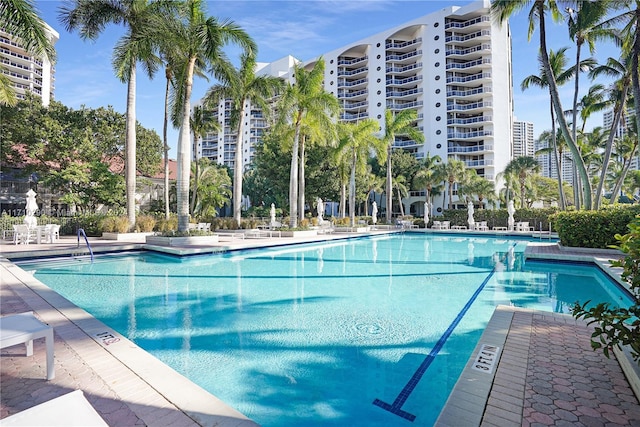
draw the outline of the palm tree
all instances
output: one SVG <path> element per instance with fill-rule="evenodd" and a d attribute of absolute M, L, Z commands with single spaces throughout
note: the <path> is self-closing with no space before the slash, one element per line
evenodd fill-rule
<path fill-rule="evenodd" d="M 46 32 L 46 25 L 39 16 L 32 1 L 28 0 L 14 0 L 7 2 L 4 1 L 0 3 L 0 28 L 19 40 L 25 50 L 37 56 L 46 57 L 51 63 L 55 62 L 55 50 Z M 14 106 L 18 102 L 13 85 L 6 75 L 2 71 L 3 67 L 0 64 L 0 105 Z"/>
<path fill-rule="evenodd" d="M 223 206 L 228 202 L 231 195 L 231 181 L 229 175 L 225 166 L 212 164 L 210 160 L 202 157 L 199 162 L 200 164 L 199 171 L 196 175 L 196 161 L 192 165 L 192 172 L 193 180 L 200 183 L 197 187 L 194 185 L 194 192 L 198 192 L 196 198 L 197 202 L 194 208 L 194 214 L 211 217 L 217 215 L 217 210 Z"/>
<path fill-rule="evenodd" d="M 189 218 L 189 210 L 190 146 L 190 114 L 193 79 L 198 66 L 207 70 L 218 78 L 230 75 L 234 70 L 222 48 L 231 43 L 239 45 L 246 54 L 256 51 L 256 45 L 246 32 L 232 21 L 228 20 L 220 22 L 217 18 L 205 16 L 205 0 L 187 0 L 180 4 L 179 13 L 174 19 L 168 21 L 157 30 L 159 34 L 170 38 L 180 56 L 175 69 L 177 95 L 175 109 L 177 113 L 174 122 L 180 126 L 177 157 L 178 165 L 177 188 L 178 231 L 184 232 L 188 230 Z"/>
<path fill-rule="evenodd" d="M 349 194 L 349 210 L 351 226 L 355 226 L 356 183 L 356 171 L 364 172 L 370 152 L 374 151 L 378 156 L 383 158 L 386 154 L 384 143 L 378 138 L 375 135 L 379 127 L 378 123 L 372 119 L 367 119 L 362 121 L 354 123 L 340 123 L 338 127 L 338 151 L 343 153 L 344 157 L 348 159 L 350 171 Z"/>
<path fill-rule="evenodd" d="M 520 196 L 521 202 L 520 207 L 525 208 L 525 189 L 527 177 L 532 174 L 539 172 L 540 166 L 535 158 L 528 156 L 522 156 L 516 158 L 509 162 L 505 169 L 505 174 L 512 174 L 517 177 L 520 185 Z"/>
<path fill-rule="evenodd" d="M 555 77 L 558 85 L 562 85 L 569 81 L 575 72 L 575 68 L 565 69 L 568 61 L 566 54 L 567 47 L 559 48 L 555 53 L 552 49 L 549 54 L 550 65 Z M 538 75 L 531 75 L 526 77 L 521 83 L 521 90 L 525 90 L 533 86 L 541 88 L 550 88 L 545 73 L 541 55 L 538 55 L 538 61 L 540 65 Z M 551 97 L 549 103 L 551 122 L 552 128 L 550 134 L 550 148 L 558 171 L 561 171 L 561 154 L 557 145 L 556 136 L 556 120 Z M 561 210 L 565 210 L 566 204 L 563 189 L 562 178 L 562 174 L 558 173 L 557 179 L 560 196 L 559 202 Z"/>
<path fill-rule="evenodd" d="M 484 209 L 484 199 L 489 203 L 495 202 L 496 196 L 494 182 L 490 181 L 483 177 L 478 175 L 474 169 L 470 169 L 467 171 L 473 171 L 464 184 L 464 188 L 460 190 L 465 194 L 472 196 L 473 195 L 477 196 L 479 204 L 479 209 Z"/>
<path fill-rule="evenodd" d="M 413 183 L 416 188 L 425 188 L 425 202 L 430 204 L 431 196 L 431 192 L 434 186 L 438 185 L 442 181 L 442 177 L 439 174 L 439 170 L 436 166 L 442 161 L 439 155 L 431 156 L 428 151 L 420 164 L 420 168 L 413 178 Z"/>
<path fill-rule="evenodd" d="M 219 131 L 220 128 L 216 118 L 207 117 L 207 114 L 202 106 L 194 106 L 190 119 L 190 126 L 193 134 L 195 155 L 195 169 L 194 188 L 193 190 L 190 211 L 193 215 L 195 209 L 196 195 L 198 191 L 199 164 L 198 160 L 198 147 L 200 140 L 206 136 L 210 132 L 215 131 Z"/>
<path fill-rule="evenodd" d="M 236 126 L 236 132 L 237 136 L 235 153 L 233 185 L 233 216 L 238 226 L 240 226 L 241 216 L 242 187 L 243 173 L 243 153 L 244 141 L 242 129 L 246 110 L 250 105 L 257 106 L 261 109 L 263 115 L 267 117 L 270 112 L 269 100 L 279 93 L 285 83 L 279 78 L 271 76 L 257 76 L 255 53 L 242 55 L 239 69 L 233 74 L 226 76 L 222 76 L 220 83 L 210 88 L 205 95 L 205 102 L 216 104 L 222 99 L 230 99 L 233 106 L 231 113 L 231 126 Z"/>
<path fill-rule="evenodd" d="M 618 178 L 612 191 L 612 202 L 622 188 L 624 182 L 630 168 L 633 159 L 636 154 L 640 140 L 637 136 L 634 131 L 630 131 L 618 140 L 618 156 L 622 161 L 622 167 L 620 175 Z"/>
<path fill-rule="evenodd" d="M 500 24 L 513 14 L 533 4 L 529 14 L 529 22 L 528 35 L 530 39 L 535 29 L 535 23 L 538 22 L 539 32 L 540 53 L 552 100 L 560 128 L 568 144 L 582 182 L 585 208 L 592 209 L 591 188 L 585 165 L 576 142 L 572 136 L 563 113 L 564 112 L 559 95 L 558 87 L 550 62 L 546 40 L 545 16 L 548 10 L 553 20 L 558 21 L 562 18 L 556 1 L 536 0 L 494 0 L 491 5 L 491 13 Z"/>
<path fill-rule="evenodd" d="M 404 212 L 404 207 L 402 203 L 402 199 L 408 195 L 408 190 L 406 186 L 406 178 L 402 175 L 398 175 L 396 178 L 395 176 L 392 183 L 393 187 L 392 188 L 396 190 L 397 198 L 399 206 L 400 212 L 401 217 L 404 217 L 405 213 Z M 390 194 L 393 191 L 389 191 Z"/>
<path fill-rule="evenodd" d="M 387 164 L 386 187 L 386 219 L 387 223 L 391 223 L 392 211 L 392 168 L 391 155 L 396 136 L 399 135 L 405 135 L 419 143 L 424 142 L 424 134 L 414 125 L 417 119 L 417 111 L 412 109 L 400 110 L 394 114 L 390 109 L 386 109 L 385 114 L 384 131 L 381 137 L 387 148 Z"/>
<path fill-rule="evenodd" d="M 364 181 L 366 185 L 365 208 L 365 215 L 369 215 L 369 207 L 368 202 L 373 192 L 375 198 L 375 193 L 381 192 L 384 187 L 384 178 L 379 176 L 372 172 L 371 165 L 367 165 L 367 171 L 365 174 Z M 386 157 L 386 152 L 384 154 Z"/>
<path fill-rule="evenodd" d="M 572 136 L 574 141 L 577 141 L 577 125 L 579 82 L 580 71 L 586 70 L 580 58 L 582 45 L 587 44 L 591 54 L 595 53 L 595 41 L 608 35 L 609 31 L 600 26 L 601 22 L 608 12 L 610 0 L 600 0 L 596 2 L 584 1 L 578 2 L 579 10 L 575 10 L 571 8 L 567 8 L 568 18 L 567 22 L 570 38 L 576 43 L 576 53 L 574 91 L 572 115 Z"/>
<path fill-rule="evenodd" d="M 464 162 L 458 159 L 450 158 L 447 163 L 443 163 L 439 164 L 439 174 L 448 184 L 448 192 L 449 210 L 453 209 L 453 203 L 452 199 L 453 195 L 453 188 L 454 184 L 462 179 L 464 175 L 466 166 Z"/>
<path fill-rule="evenodd" d="M 610 162 L 614 141 L 615 135 L 624 112 L 629 88 L 631 84 L 631 72 L 627 64 L 627 58 L 621 58 L 619 60 L 609 57 L 606 63 L 593 69 L 589 75 L 592 79 L 602 75 L 617 78 L 608 91 L 610 102 L 614 103 L 613 112 L 613 120 L 606 145 L 602 163 L 602 167 L 594 201 L 594 208 L 599 208 L 601 204 L 607 172 Z"/>
<path fill-rule="evenodd" d="M 113 62 L 116 75 L 121 81 L 127 83 L 126 130 L 125 145 L 125 172 L 127 216 L 131 227 L 135 224 L 136 212 L 135 192 L 136 188 L 136 68 L 139 61 L 150 78 L 154 75 L 160 61 L 154 53 L 154 38 L 146 36 L 159 16 L 170 9 L 171 2 L 140 0 L 110 1 L 94 0 L 74 0 L 61 8 L 60 19 L 69 32 L 78 29 L 82 39 L 95 40 L 108 24 L 122 24 L 126 29 L 126 33 L 117 43 L 114 49 Z"/>
<path fill-rule="evenodd" d="M 323 84 L 325 63 L 321 57 L 314 65 L 312 69 L 307 71 L 299 64 L 294 64 L 293 73 L 295 77 L 295 84 L 288 86 L 281 97 L 278 107 L 281 121 L 293 123 L 294 132 L 291 161 L 289 193 L 290 213 L 290 226 L 296 228 L 300 209 L 304 215 L 304 204 L 299 204 L 299 179 L 305 179 L 299 176 L 299 160 L 302 154 L 300 149 L 301 131 L 305 122 L 314 123 L 318 126 L 328 129 L 333 127 L 333 120 L 337 115 L 340 107 L 337 98 L 325 91 Z"/>

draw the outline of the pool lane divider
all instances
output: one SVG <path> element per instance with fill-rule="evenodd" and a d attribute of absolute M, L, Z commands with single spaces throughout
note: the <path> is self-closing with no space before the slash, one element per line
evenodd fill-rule
<path fill-rule="evenodd" d="M 402 407 L 413 391 L 450 336 L 468 311 L 496 271 L 495 265 L 494 267 L 477 289 L 440 338 L 425 359 L 420 365 L 398 395 L 392 404 L 388 403 L 376 398 L 373 402 L 373 404 L 398 416 L 413 422 L 417 416 L 401 409 Z M 506 254 L 500 261 L 504 261 Z"/>

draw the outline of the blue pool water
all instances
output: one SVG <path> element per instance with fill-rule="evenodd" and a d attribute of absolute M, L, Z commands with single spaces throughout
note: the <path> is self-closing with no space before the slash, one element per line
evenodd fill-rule
<path fill-rule="evenodd" d="M 631 299 L 594 266 L 523 261 L 524 240 L 408 234 L 392 236 L 181 258 L 145 253 L 98 258 L 96 262 L 74 261 L 22 264 L 23 269 L 35 271 L 35 277 L 230 405 L 264 426 L 432 426 L 497 304 L 504 304 L 566 313 L 576 300 L 608 301 L 616 305 L 631 305 Z"/>

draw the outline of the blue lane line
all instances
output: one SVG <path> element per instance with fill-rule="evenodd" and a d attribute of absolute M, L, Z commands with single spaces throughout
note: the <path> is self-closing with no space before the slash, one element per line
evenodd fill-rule
<path fill-rule="evenodd" d="M 376 398 L 372 403 L 392 413 L 410 421 L 414 421 L 416 416 L 403 410 L 402 407 L 417 385 L 422 377 L 455 329 L 496 271 L 495 266 L 477 289 L 438 341 L 429 354 L 421 364 L 396 398 L 392 404 L 388 403 Z"/>

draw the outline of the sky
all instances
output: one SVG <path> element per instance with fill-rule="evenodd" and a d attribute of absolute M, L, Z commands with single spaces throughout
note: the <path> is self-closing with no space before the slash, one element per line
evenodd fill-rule
<path fill-rule="evenodd" d="M 300 60 L 305 61 L 364 38 L 449 6 L 464 6 L 471 1 L 439 1 L 303 0 L 297 1 L 228 0 L 207 2 L 207 12 L 221 20 L 230 19 L 243 28 L 258 44 L 258 62 L 271 62 L 290 55 Z M 56 0 L 36 0 L 35 4 L 42 18 L 59 33 L 60 39 L 56 44 L 57 58 L 55 79 L 55 99 L 74 109 L 84 106 L 94 108 L 110 106 L 123 114 L 126 109 L 126 84 L 119 81 L 114 75 L 111 63 L 113 48 L 124 33 L 122 26 L 109 25 L 96 41 L 82 40 L 77 32 L 69 33 L 59 21 L 59 9 L 63 2 Z M 535 88 L 521 91 L 520 83 L 526 76 L 539 74 L 538 53 L 538 33 L 533 34 L 531 43 L 527 38 L 527 10 L 511 17 L 514 111 L 517 120 L 533 122 L 536 137 L 543 131 L 551 128 L 548 92 Z M 151 81 L 139 70 L 137 81 L 137 120 L 144 126 L 162 135 L 165 84 L 164 73 L 160 72 Z M 575 48 L 568 36 L 566 25 L 548 23 L 548 45 L 551 50 L 569 46 L 567 56 L 574 62 Z M 197 100 L 216 82 L 195 78 L 192 102 Z M 598 46 L 595 56 L 602 63 L 610 56 L 617 57 L 616 49 L 609 45 Z M 570 108 L 573 94 L 573 82 L 560 89 L 564 109 Z M 170 157 L 175 158 L 178 135 L 178 130 L 169 129 Z M 587 129 L 602 125 L 602 115 L 594 115 L 587 123 Z M 590 53 L 583 48 L 582 58 Z M 581 85 L 586 93 L 588 85 Z M 584 74 L 579 81 L 586 82 Z"/>

